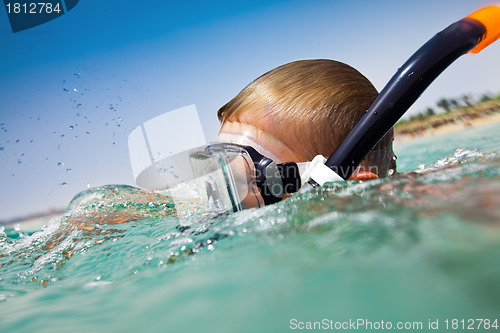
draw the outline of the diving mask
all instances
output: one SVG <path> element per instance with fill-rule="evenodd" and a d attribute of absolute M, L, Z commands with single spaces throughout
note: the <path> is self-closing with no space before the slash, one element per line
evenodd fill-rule
<path fill-rule="evenodd" d="M 297 192 L 301 184 L 299 169 L 296 163 L 288 163 L 278 164 L 257 152 L 253 147 L 222 143 L 198 147 L 162 160 L 147 169 L 147 174 L 149 181 L 154 181 L 157 185 L 153 190 L 157 193 L 169 196 L 176 204 L 176 209 L 180 215 L 189 214 L 179 207 L 186 207 L 187 200 L 192 203 L 189 207 L 193 209 L 193 202 L 200 210 L 220 213 L 233 212 L 249 208 L 259 207 L 277 202 L 283 199 L 285 193 Z M 139 177 L 136 181 L 139 186 L 144 187 L 145 183 L 140 183 L 144 178 Z M 176 162 L 178 166 L 182 160 L 182 168 L 172 167 Z"/>
<path fill-rule="evenodd" d="M 185 216 L 189 213 L 185 207 L 199 207 L 201 211 L 208 211 L 221 213 L 238 211 L 246 208 L 259 207 L 282 200 L 285 194 L 296 192 L 301 185 L 299 168 L 296 163 L 277 164 L 271 159 L 263 155 L 253 147 L 235 144 L 221 143 L 206 145 L 202 129 L 195 106 L 193 105 L 165 113 L 150 120 L 133 130 L 129 137 L 129 154 L 136 183 L 139 187 L 169 196 L 174 202 L 179 214 Z"/>

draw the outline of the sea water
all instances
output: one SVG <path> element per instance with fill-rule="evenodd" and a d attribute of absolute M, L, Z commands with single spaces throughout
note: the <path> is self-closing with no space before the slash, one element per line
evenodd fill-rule
<path fill-rule="evenodd" d="M 64 216 L 53 219 L 37 232 L 8 228 L 0 232 L 0 332 L 285 332 L 311 329 L 331 331 L 386 331 L 400 327 L 402 331 L 463 331 L 472 327 L 477 331 L 497 331 L 500 318 L 500 166 L 500 128 L 498 124 L 432 137 L 421 138 L 395 145 L 400 175 L 366 182 L 334 183 L 270 206 L 221 216 L 197 216 L 182 225 L 174 216 L 171 201 L 128 186 L 111 185 L 82 192 L 71 202 Z"/>

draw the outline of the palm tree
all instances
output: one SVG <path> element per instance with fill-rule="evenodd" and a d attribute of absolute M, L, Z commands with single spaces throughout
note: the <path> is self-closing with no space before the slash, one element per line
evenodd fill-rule
<path fill-rule="evenodd" d="M 481 97 L 480 102 L 486 102 L 492 100 L 492 99 L 491 95 L 487 93 L 488 94 L 485 94 Z"/>
<path fill-rule="evenodd" d="M 450 107 L 451 105 L 449 101 L 445 98 L 441 98 L 437 103 L 437 106 L 444 109 L 445 111 L 446 112 L 450 112 Z"/>
<path fill-rule="evenodd" d="M 472 105 L 472 103 L 470 95 L 464 94 L 461 98 L 461 100 L 465 103 L 467 107 L 471 107 Z"/>
<path fill-rule="evenodd" d="M 449 102 L 453 108 L 453 109 L 457 109 L 461 106 L 460 105 L 456 99 L 451 99 Z"/>

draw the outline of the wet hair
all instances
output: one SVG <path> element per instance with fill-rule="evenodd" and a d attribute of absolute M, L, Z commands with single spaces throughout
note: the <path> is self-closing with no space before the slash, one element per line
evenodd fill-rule
<path fill-rule="evenodd" d="M 218 110 L 218 117 L 222 124 L 227 121 L 239 121 L 239 117 L 245 112 L 252 111 L 252 119 L 271 117 L 273 122 L 272 135 L 284 141 L 287 137 L 294 136 L 300 139 L 301 147 L 294 147 L 298 153 L 310 160 L 316 155 L 321 154 L 327 157 L 331 155 L 357 123 L 377 96 L 378 92 L 369 80 L 351 66 L 338 61 L 323 59 L 295 61 L 278 67 L 262 75 L 247 86 L 236 96 Z M 377 145 L 373 150 L 378 150 L 392 145 L 393 134 L 391 130 Z M 364 163 L 366 167 L 378 167 L 378 176 L 385 176 L 387 172 L 385 162 L 376 162 L 378 165 Z"/>

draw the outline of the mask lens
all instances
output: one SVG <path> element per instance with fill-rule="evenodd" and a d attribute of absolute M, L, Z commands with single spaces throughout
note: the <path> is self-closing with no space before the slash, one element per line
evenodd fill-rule
<path fill-rule="evenodd" d="M 255 181 L 255 170 L 253 162 L 247 151 L 241 147 L 229 144 L 215 144 L 194 152 L 190 155 L 193 173 L 196 178 L 205 179 L 209 201 L 213 199 L 217 206 L 227 210 L 237 211 L 248 208 L 259 207 L 263 205 L 263 200 L 259 193 Z"/>
<path fill-rule="evenodd" d="M 191 177 L 189 180 L 179 177 L 180 182 L 176 185 L 157 192 L 168 196 L 173 200 L 178 218 L 189 218 L 195 215 L 203 214 L 219 214 L 238 211 L 249 208 L 259 207 L 264 205 L 255 181 L 255 170 L 253 162 L 249 154 L 244 148 L 229 144 L 215 144 L 194 149 L 187 152 L 188 161 L 179 171 L 185 175 L 190 173 Z M 176 168 L 169 175 L 175 178 Z"/>

